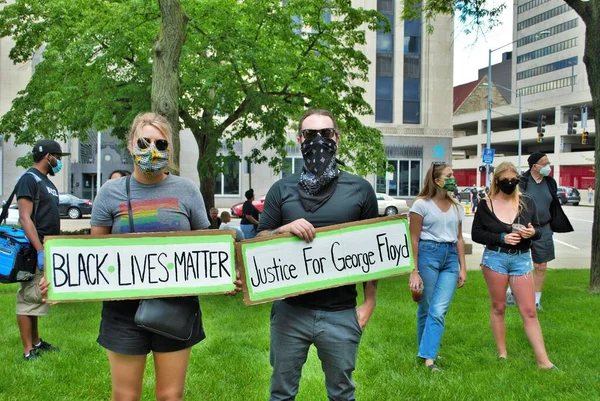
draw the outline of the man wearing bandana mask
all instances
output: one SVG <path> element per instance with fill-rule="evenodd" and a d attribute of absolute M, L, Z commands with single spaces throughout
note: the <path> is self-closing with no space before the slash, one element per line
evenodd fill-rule
<path fill-rule="evenodd" d="M 38 331 L 38 317 L 48 315 L 48 305 L 42 302 L 39 283 L 43 275 L 44 263 L 44 255 L 43 240 L 46 235 L 60 235 L 60 220 L 58 208 L 59 198 L 58 191 L 52 182 L 48 179 L 48 175 L 54 176 L 62 169 L 62 157 L 70 154 L 62 152 L 60 145 L 56 141 L 44 139 L 37 141 L 32 150 L 34 165 L 18 181 L 15 192 L 18 201 L 19 221 L 32 246 L 38 251 L 38 269 L 35 276 L 31 281 L 23 282 L 17 292 L 16 310 L 18 323 L 23 345 L 24 358 L 29 361 L 38 357 L 42 351 L 56 351 L 57 348 L 42 340 Z M 35 196 L 39 197 L 39 203 L 34 207 Z"/>
<path fill-rule="evenodd" d="M 270 390 L 270 400 L 283 400 L 294 399 L 297 393 L 302 370 L 310 344 L 315 345 L 325 373 L 326 387 L 329 399 L 342 400 L 355 400 L 355 387 L 352 377 L 361 335 L 374 310 L 377 289 L 376 282 L 364 283 L 365 302 L 357 307 L 357 293 L 355 285 L 342 286 L 288 298 L 273 304 L 271 316 L 271 335 L 270 360 L 273 367 Z M 258 237 L 289 232 L 309 243 L 315 238 L 315 228 L 378 217 L 377 201 L 373 187 L 362 178 L 338 169 L 336 155 L 340 137 L 335 119 L 330 112 L 323 110 L 310 110 L 300 119 L 297 140 L 304 158 L 304 166 L 302 170 L 279 181 L 272 186 L 266 197 L 258 228 Z"/>
<path fill-rule="evenodd" d="M 551 164 L 546 154 L 537 151 L 529 156 L 528 160 L 529 170 L 522 174 L 520 181 L 520 190 L 534 200 L 536 207 L 541 228 L 542 235 L 540 239 L 532 242 L 531 250 L 534 269 L 535 295 L 535 302 L 537 310 L 543 310 L 540 301 L 548 262 L 555 259 L 553 232 L 565 233 L 574 231 L 571 224 L 563 210 L 557 195 L 557 182 L 550 176 Z M 507 305 L 514 305 L 515 301 L 509 288 L 506 298 Z"/>

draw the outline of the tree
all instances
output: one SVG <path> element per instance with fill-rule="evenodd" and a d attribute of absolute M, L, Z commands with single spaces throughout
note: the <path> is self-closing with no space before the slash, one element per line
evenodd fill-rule
<path fill-rule="evenodd" d="M 214 177 L 231 154 L 219 154 L 223 142 L 231 151 L 235 142 L 245 138 L 261 138 L 260 146 L 248 156 L 252 162 L 269 163 L 277 172 L 284 157 L 290 123 L 310 107 L 328 108 L 341 120 L 344 138 L 340 146 L 341 156 L 360 174 L 379 170 L 385 160 L 380 132 L 361 123 L 357 116 L 372 113 L 371 108 L 363 99 L 364 90 L 358 83 L 367 80 L 368 60 L 359 48 L 365 41 L 365 28 L 373 30 L 386 25 L 376 11 L 352 8 L 349 0 L 238 1 L 234 0 L 178 1 L 159 1 L 161 8 L 155 3 L 137 0 L 107 1 L 97 0 L 19 0 L 0 11 L 0 35 L 13 37 L 16 43 L 9 56 L 16 62 L 28 61 L 44 44 L 43 61 L 37 66 L 32 79 L 0 121 L 0 135 L 14 135 L 16 143 L 33 143 L 37 137 L 86 136 L 88 130 L 112 128 L 112 133 L 124 138 L 133 116 L 152 107 L 162 113 L 158 92 L 161 85 L 151 74 L 169 75 L 170 94 L 179 83 L 178 114 L 183 126 L 191 130 L 200 152 L 197 167 L 207 207 L 214 205 Z M 161 41 L 169 39 L 183 45 L 179 62 L 179 81 L 173 80 L 177 50 Z M 185 26 L 185 37 L 156 34 L 176 28 Z M 167 5 L 178 12 L 177 22 L 170 26 Z M 173 104 L 172 99 L 163 104 Z"/>

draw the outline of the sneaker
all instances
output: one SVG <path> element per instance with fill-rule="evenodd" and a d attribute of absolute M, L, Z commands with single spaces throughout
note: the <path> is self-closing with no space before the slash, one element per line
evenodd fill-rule
<path fill-rule="evenodd" d="M 46 352 L 46 351 L 51 352 L 59 351 L 61 349 L 58 347 L 56 347 L 47 342 L 43 341 L 40 337 L 40 344 L 36 345 L 34 345 L 34 349 L 37 351 L 41 351 Z"/>
<path fill-rule="evenodd" d="M 509 306 L 514 306 L 516 303 L 514 296 L 512 293 L 513 292 L 507 292 L 506 295 L 506 305 Z"/>
<path fill-rule="evenodd" d="M 537 310 L 538 311 L 542 311 L 544 310 L 540 303 L 536 303 L 535 306 Z"/>
<path fill-rule="evenodd" d="M 36 359 L 41 357 L 41 355 L 37 349 L 35 348 L 34 348 L 30 350 L 30 352 L 26 355 L 24 355 L 24 359 L 27 361 L 32 361 Z"/>

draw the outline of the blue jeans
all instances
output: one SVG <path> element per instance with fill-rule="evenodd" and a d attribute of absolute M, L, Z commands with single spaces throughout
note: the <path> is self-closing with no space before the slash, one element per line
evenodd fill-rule
<path fill-rule="evenodd" d="M 325 384 L 329 400 L 355 400 L 355 385 L 352 379 L 352 374 L 355 368 L 358 348 L 362 334 L 358 321 L 355 308 L 338 311 L 313 310 L 287 304 L 283 301 L 276 301 L 273 305 L 271 315 L 270 362 L 273 368 L 270 390 L 270 400 L 294 400 L 298 391 L 302 368 L 306 361 L 309 348 L 311 344 L 315 345 L 325 376 Z"/>
<path fill-rule="evenodd" d="M 244 235 L 244 239 L 251 239 L 255 237 L 257 233 L 256 228 L 253 224 L 240 224 L 240 228 L 242 231 Z"/>
<path fill-rule="evenodd" d="M 456 289 L 459 271 L 459 263 L 456 244 L 450 243 L 440 243 L 421 239 L 419 243 L 418 264 L 418 270 L 424 284 L 424 288 L 422 298 L 418 305 L 417 316 L 418 356 L 427 359 L 436 359 L 444 329 L 445 316 Z"/>

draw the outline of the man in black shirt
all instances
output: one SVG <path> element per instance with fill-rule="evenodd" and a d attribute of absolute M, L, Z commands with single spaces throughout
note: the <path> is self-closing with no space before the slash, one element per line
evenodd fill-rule
<path fill-rule="evenodd" d="M 217 208 L 213 207 L 212 207 L 209 212 L 210 221 L 210 225 L 207 229 L 219 229 L 220 226 L 222 221 L 218 216 L 219 212 Z"/>
<path fill-rule="evenodd" d="M 297 393 L 302 369 L 310 345 L 315 344 L 325 374 L 328 397 L 333 400 L 355 400 L 355 386 L 352 378 L 361 335 L 374 310 L 376 297 L 376 282 L 364 283 L 365 300 L 363 304 L 356 307 L 357 290 L 354 284 L 291 297 L 273 304 L 271 316 L 271 334 L 270 361 L 273 368 L 269 400 L 285 400 L 294 399 Z M 363 178 L 338 170 L 335 154 L 340 137 L 334 117 L 326 110 L 310 110 L 300 119 L 297 140 L 301 148 L 305 163 L 302 170 L 279 181 L 272 186 L 266 197 L 258 228 L 259 236 L 289 232 L 308 242 L 315 238 L 315 228 L 377 217 L 378 213 L 376 196 L 372 186 Z M 315 159 L 314 154 L 322 155 Z"/>
<path fill-rule="evenodd" d="M 48 305 L 43 302 L 39 287 L 39 281 L 43 275 L 44 263 L 43 239 L 46 235 L 60 235 L 60 221 L 58 209 L 59 195 L 56 188 L 48 178 L 48 174 L 53 176 L 62 169 L 62 157 L 69 153 L 63 153 L 59 144 L 52 140 L 40 140 L 34 146 L 32 150 L 34 165 L 19 180 L 16 187 L 16 197 L 18 201 L 19 217 L 19 222 L 31 244 L 38 252 L 38 270 L 34 279 L 30 281 L 22 283 L 17 292 L 17 299 L 16 306 L 17 320 L 22 340 L 25 360 L 32 360 L 38 357 L 42 351 L 54 351 L 58 349 L 40 338 L 38 328 L 38 316 L 45 316 L 48 312 Z M 33 207 L 38 198 L 40 202 Z"/>

